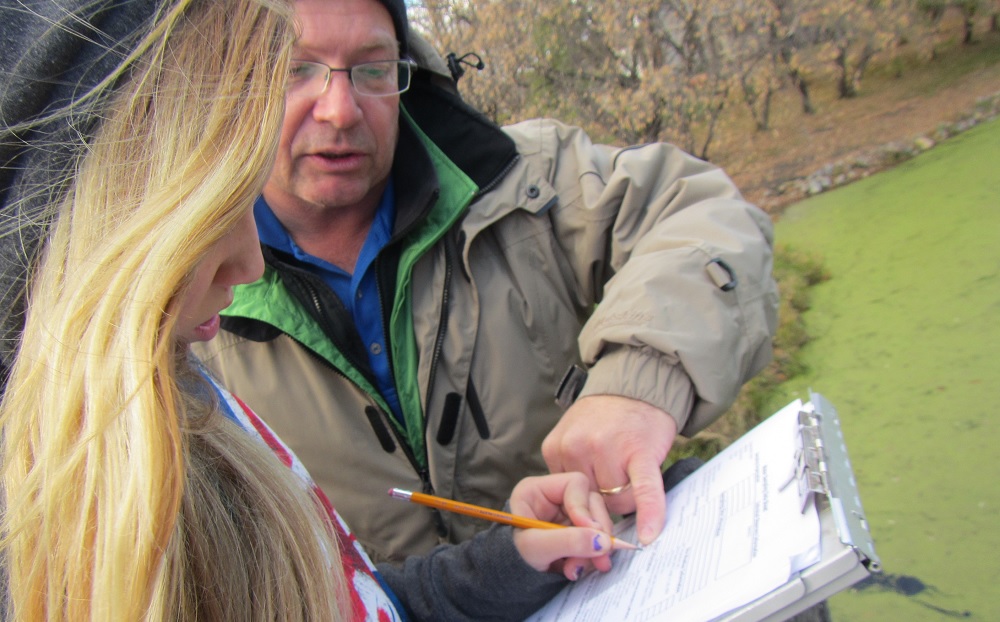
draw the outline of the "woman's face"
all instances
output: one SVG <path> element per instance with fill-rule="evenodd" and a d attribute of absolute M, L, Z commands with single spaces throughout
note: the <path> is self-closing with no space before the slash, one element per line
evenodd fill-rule
<path fill-rule="evenodd" d="M 246 214 L 240 219 L 235 228 L 215 243 L 195 269 L 191 284 L 188 288 L 181 306 L 177 326 L 178 339 L 185 343 L 210 340 L 218 333 L 220 325 L 219 312 L 230 304 L 233 298 L 232 288 L 236 285 L 253 282 L 263 274 L 264 264 L 252 209 L 247 209 Z"/>

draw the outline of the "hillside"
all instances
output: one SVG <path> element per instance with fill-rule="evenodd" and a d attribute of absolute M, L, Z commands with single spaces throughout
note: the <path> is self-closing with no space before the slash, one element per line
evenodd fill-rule
<path fill-rule="evenodd" d="M 773 214 L 778 214 L 784 206 L 804 197 L 798 185 L 786 182 L 804 178 L 833 163 L 856 158 L 889 144 L 912 141 L 921 136 L 933 137 L 938 127 L 954 123 L 975 109 L 979 100 L 1000 95 L 1000 34 L 983 34 L 978 43 L 967 47 L 955 46 L 943 52 L 934 60 L 918 66 L 908 66 L 898 60 L 893 66 L 874 69 L 864 80 L 860 96 L 849 100 L 836 99 L 833 79 L 816 79 L 811 92 L 818 113 L 810 115 L 802 114 L 797 93 L 787 88 L 775 98 L 771 130 L 754 133 L 748 114 L 734 106 L 720 140 L 713 145 L 710 156 L 730 174 L 748 198 Z"/>

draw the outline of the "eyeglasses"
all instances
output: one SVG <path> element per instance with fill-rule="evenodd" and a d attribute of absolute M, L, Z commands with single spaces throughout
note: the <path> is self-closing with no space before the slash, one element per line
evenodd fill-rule
<path fill-rule="evenodd" d="M 409 88 L 411 77 L 417 66 L 415 62 L 405 59 L 363 63 L 345 68 L 336 68 L 317 62 L 298 60 L 291 60 L 287 90 L 290 95 L 303 98 L 317 98 L 326 91 L 332 72 L 347 72 L 354 89 L 361 95 L 380 97 L 395 95 L 404 92 Z"/>

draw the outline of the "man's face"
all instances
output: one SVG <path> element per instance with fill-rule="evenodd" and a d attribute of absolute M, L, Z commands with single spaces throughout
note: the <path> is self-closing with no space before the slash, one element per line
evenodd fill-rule
<path fill-rule="evenodd" d="M 399 96 L 377 97 L 360 95 L 354 89 L 346 72 L 332 72 L 325 92 L 312 99 L 289 94 L 275 166 L 264 189 L 264 197 L 281 220 L 293 210 L 312 212 L 354 207 L 375 209 L 389 177 L 398 135 Z M 301 35 L 294 47 L 293 58 L 322 63 L 335 68 L 346 68 L 365 62 L 399 59 L 398 44 L 392 19 L 384 6 L 376 0 L 295 0 L 294 8 Z"/>

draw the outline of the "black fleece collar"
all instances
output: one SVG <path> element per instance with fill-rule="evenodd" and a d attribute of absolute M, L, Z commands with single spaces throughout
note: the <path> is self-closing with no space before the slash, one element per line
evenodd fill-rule
<path fill-rule="evenodd" d="M 430 139 L 454 163 L 481 189 L 488 188 L 500 178 L 517 156 L 515 142 L 495 124 L 455 94 L 435 85 L 427 72 L 417 71 L 411 87 L 402 97 L 402 103 L 417 125 Z"/>
<path fill-rule="evenodd" d="M 0 0 L 0 217 L 0 366 L 11 360 L 18 346 L 23 325 L 25 279 L 50 223 L 39 217 L 60 194 L 66 173 L 71 171 L 100 116 L 99 105 L 37 126 L 30 131 L 12 132 L 8 129 L 65 106 L 108 76 L 136 44 L 157 11 L 171 0 Z"/>
<path fill-rule="evenodd" d="M 419 129 L 466 175 L 482 190 L 491 187 L 510 169 L 510 164 L 518 155 L 513 140 L 497 126 L 455 94 L 439 87 L 425 74 L 417 71 L 410 89 L 401 98 L 402 104 Z M 392 238 L 398 239 L 418 223 L 432 208 L 439 193 L 439 181 L 429 154 L 405 115 L 401 115 L 399 140 L 395 154 L 392 173 L 396 189 L 396 221 Z"/>

